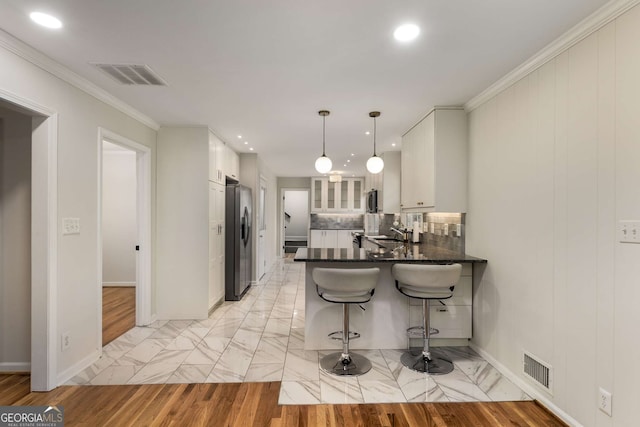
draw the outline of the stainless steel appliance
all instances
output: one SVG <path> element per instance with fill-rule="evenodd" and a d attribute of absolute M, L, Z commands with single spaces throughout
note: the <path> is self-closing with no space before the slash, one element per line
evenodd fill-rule
<path fill-rule="evenodd" d="M 367 193 L 367 197 L 366 210 L 367 213 L 378 213 L 378 191 L 373 189 Z"/>
<path fill-rule="evenodd" d="M 225 241 L 225 301 L 236 301 L 240 300 L 251 284 L 251 274 L 252 246 L 251 242 L 252 230 L 252 193 L 250 188 L 236 184 L 228 184 L 226 188 L 225 219 L 226 224 Z"/>

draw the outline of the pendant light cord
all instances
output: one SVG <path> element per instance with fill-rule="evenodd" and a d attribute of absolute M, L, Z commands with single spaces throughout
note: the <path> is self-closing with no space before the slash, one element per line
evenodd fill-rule
<path fill-rule="evenodd" d="M 373 152 L 374 158 L 377 154 L 376 153 L 376 117 L 374 117 L 374 136 L 373 140 L 374 144 L 374 154 Z"/>
<path fill-rule="evenodd" d="M 326 117 L 325 115 L 321 116 L 323 117 L 323 154 L 321 155 L 325 156 L 325 121 Z"/>

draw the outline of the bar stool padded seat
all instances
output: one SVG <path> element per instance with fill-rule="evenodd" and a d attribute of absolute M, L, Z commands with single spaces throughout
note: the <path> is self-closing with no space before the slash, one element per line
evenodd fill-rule
<path fill-rule="evenodd" d="M 329 373 L 337 375 L 362 375 L 371 369 L 371 362 L 363 356 L 355 353 L 351 353 L 349 349 L 349 339 L 350 335 L 349 324 L 349 304 L 360 304 L 368 302 L 374 294 L 380 272 L 380 268 L 360 268 L 356 269 L 342 268 L 316 268 L 311 272 L 319 296 L 327 302 L 343 304 L 343 326 L 341 334 L 343 345 L 342 352 L 332 353 L 322 358 L 320 365 L 322 369 Z"/>

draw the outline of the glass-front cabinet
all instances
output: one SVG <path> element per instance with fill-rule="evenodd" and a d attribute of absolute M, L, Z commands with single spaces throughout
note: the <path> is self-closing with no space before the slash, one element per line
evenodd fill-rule
<path fill-rule="evenodd" d="M 364 210 L 363 198 L 364 178 L 343 178 L 341 182 L 330 182 L 328 178 L 312 178 L 312 213 L 318 213 L 347 212 L 362 213 Z"/>

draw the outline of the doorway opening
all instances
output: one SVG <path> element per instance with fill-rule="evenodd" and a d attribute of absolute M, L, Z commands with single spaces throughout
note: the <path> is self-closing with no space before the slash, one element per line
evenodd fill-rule
<path fill-rule="evenodd" d="M 57 385 L 56 353 L 57 343 L 57 205 L 57 133 L 58 115 L 53 111 L 26 99 L 0 89 L 0 106 L 3 110 L 2 131 L 2 190 L 8 190 L 2 201 L 3 212 L 0 221 L 3 228 L 0 242 L 7 242 L 15 236 L 15 232 L 22 233 L 21 242 L 18 246 L 0 250 L 2 258 L 1 272 L 14 271 L 20 279 L 0 280 L 0 323 L 11 327 L 10 331 L 1 328 L 0 336 L 3 371 L 31 371 L 31 391 L 49 391 Z M 17 134 L 20 144 L 9 143 L 9 134 L 15 130 L 15 120 L 21 122 Z M 8 224 L 17 211 L 22 211 L 23 217 L 20 225 Z M 15 309 L 26 311 L 18 318 L 13 316 Z M 14 256 L 11 261 L 6 256 Z M 12 149 L 18 150 L 7 154 Z"/>
<path fill-rule="evenodd" d="M 134 327 L 136 310 L 135 299 L 136 280 L 137 210 L 137 179 L 136 152 L 124 146 L 112 143 L 105 139 L 102 145 L 102 300 L 102 345 L 104 346 Z"/>
<path fill-rule="evenodd" d="M 32 149 L 32 115 L 25 113 L 11 104 L 0 101 L 0 372 L 31 372 L 31 287 L 32 251 L 31 242 L 32 234 L 31 215 L 32 179 L 31 175 Z"/>
<path fill-rule="evenodd" d="M 283 208 L 282 213 L 282 234 L 283 246 L 282 244 L 283 257 L 293 257 L 298 248 L 305 247 L 308 245 L 309 222 L 310 221 L 309 208 L 309 189 L 282 189 Z"/>
<path fill-rule="evenodd" d="M 150 241 L 151 220 L 150 209 L 150 149 L 147 147 L 104 129 L 100 128 L 98 137 L 99 149 L 99 174 L 98 209 L 100 226 L 98 242 L 99 262 L 98 277 L 100 304 L 101 308 L 98 321 L 99 328 L 102 332 L 100 348 L 112 341 L 135 326 L 144 326 L 151 323 L 151 307 L 150 270 L 151 266 Z"/>

